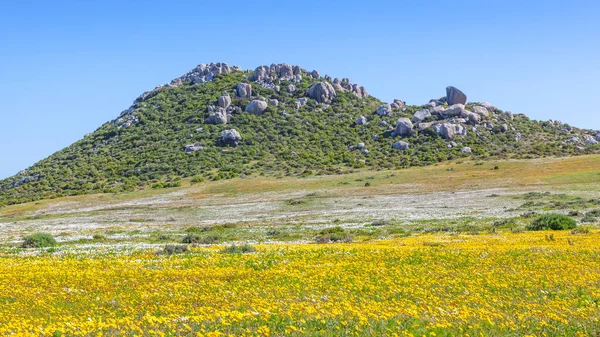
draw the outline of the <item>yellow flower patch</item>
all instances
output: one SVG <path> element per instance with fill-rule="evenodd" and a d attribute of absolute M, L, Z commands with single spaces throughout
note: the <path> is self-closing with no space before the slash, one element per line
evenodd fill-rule
<path fill-rule="evenodd" d="M 555 241 L 547 241 L 544 233 L 502 234 L 469 236 L 429 235 L 368 243 L 325 245 L 257 245 L 257 252 L 249 254 L 224 254 L 215 249 L 193 248 L 189 254 L 164 256 L 148 251 L 129 253 L 60 253 L 31 256 L 0 253 L 0 336 L 281 336 L 288 335 L 341 336 L 457 336 L 502 335 L 593 336 L 600 332 L 600 236 L 598 232 L 577 236 L 564 232 L 554 232 Z"/>

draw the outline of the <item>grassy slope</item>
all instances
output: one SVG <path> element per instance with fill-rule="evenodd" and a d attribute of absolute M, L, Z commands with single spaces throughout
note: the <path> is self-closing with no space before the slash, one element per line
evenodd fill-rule
<path fill-rule="evenodd" d="M 256 177 L 245 179 L 238 178 L 229 180 L 206 182 L 194 185 L 190 184 L 189 179 L 183 181 L 182 187 L 166 189 L 153 189 L 117 194 L 98 194 L 67 197 L 9 206 L 0 209 L 0 220 L 4 217 L 23 216 L 47 208 L 62 204 L 91 203 L 98 205 L 120 202 L 129 202 L 145 198 L 166 196 L 175 193 L 185 193 L 181 203 L 189 199 L 200 199 L 208 201 L 222 197 L 236 197 L 243 199 L 258 193 L 280 193 L 294 191 L 306 191 L 326 190 L 328 196 L 375 195 L 437 192 L 500 188 L 540 189 L 590 191 L 597 190 L 600 185 L 600 155 L 591 155 L 565 158 L 547 158 L 528 160 L 513 160 L 491 161 L 478 165 L 473 161 L 460 161 L 448 162 L 432 166 L 380 171 L 360 170 L 352 174 L 320 176 L 304 178 L 294 177 L 277 178 L 271 177 Z M 370 184 L 369 188 L 364 187 L 366 181 Z"/>

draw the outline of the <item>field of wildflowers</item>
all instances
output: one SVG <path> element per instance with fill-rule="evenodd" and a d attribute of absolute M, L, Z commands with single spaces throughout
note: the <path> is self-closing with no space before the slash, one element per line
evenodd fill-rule
<path fill-rule="evenodd" d="M 5 336 L 310 336 L 525 336 L 597 336 L 600 331 L 600 232 L 593 231 L 586 235 L 575 235 L 565 232 L 554 232 L 551 238 L 547 232 L 505 233 L 478 235 L 422 235 L 385 241 L 327 245 L 258 245 L 255 252 L 243 254 L 228 253 L 217 248 L 195 248 L 178 255 L 161 255 L 149 250 L 125 251 L 96 250 L 92 252 L 61 250 L 40 253 L 7 251 L 0 252 L 0 335 Z"/>

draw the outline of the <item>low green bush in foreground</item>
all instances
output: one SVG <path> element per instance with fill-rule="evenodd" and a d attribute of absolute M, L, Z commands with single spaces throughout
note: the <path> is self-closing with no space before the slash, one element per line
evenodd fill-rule
<path fill-rule="evenodd" d="M 545 214 L 539 216 L 532 220 L 530 224 L 529 224 L 526 229 L 535 231 L 540 230 L 564 230 L 573 229 L 577 226 L 575 220 L 565 215 L 561 214 Z"/>
<path fill-rule="evenodd" d="M 25 237 L 21 247 L 26 248 L 35 248 L 52 247 L 56 245 L 56 241 L 51 234 L 43 233 L 36 233 L 29 236 Z"/>

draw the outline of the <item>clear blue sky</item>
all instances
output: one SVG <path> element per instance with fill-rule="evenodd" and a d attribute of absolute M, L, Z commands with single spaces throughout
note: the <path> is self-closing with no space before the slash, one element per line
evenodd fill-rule
<path fill-rule="evenodd" d="M 348 77 L 382 100 L 402 99 L 411 104 L 424 104 L 431 98 L 443 96 L 447 85 L 460 87 L 472 101 L 488 101 L 506 110 L 525 113 L 536 119 L 559 119 L 577 126 L 600 129 L 600 115 L 598 109 L 600 66 L 600 1 L 494 1 L 312 1 L 114 1 L 110 0 L 66 1 L 22 1 L 0 1 L 0 178 L 9 176 L 81 138 L 128 107 L 139 94 L 186 72 L 198 64 L 219 61 L 252 69 L 259 65 L 284 62 L 296 64 L 338 77 Z"/>

